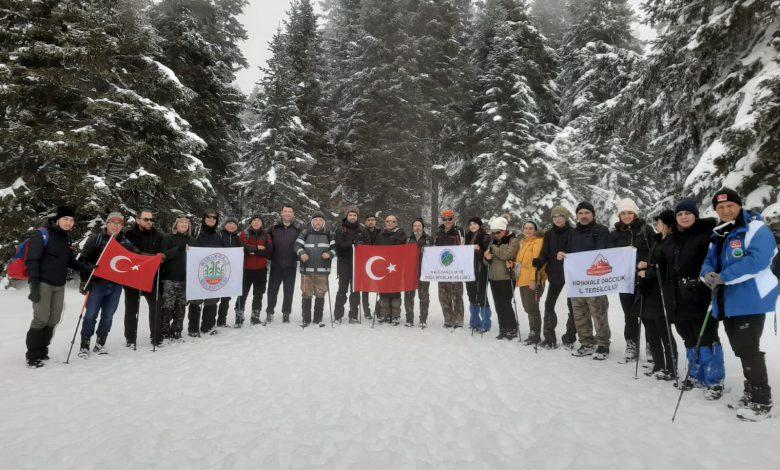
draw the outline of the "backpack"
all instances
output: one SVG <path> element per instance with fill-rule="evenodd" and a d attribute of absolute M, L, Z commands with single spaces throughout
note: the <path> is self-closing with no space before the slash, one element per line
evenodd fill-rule
<path fill-rule="evenodd" d="M 29 255 L 30 243 L 30 238 L 28 238 L 17 246 L 16 252 L 7 267 L 7 277 L 10 279 L 27 281 L 29 278 L 28 269 L 26 263 Z M 49 238 L 49 231 L 44 227 L 40 227 L 36 229 L 41 235 L 43 240 L 43 248 L 47 246 Z"/>

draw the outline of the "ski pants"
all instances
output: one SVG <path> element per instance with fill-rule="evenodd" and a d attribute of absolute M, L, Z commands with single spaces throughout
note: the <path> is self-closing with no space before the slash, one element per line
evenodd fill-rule
<path fill-rule="evenodd" d="M 607 296 L 596 296 L 598 297 L 575 298 L 571 298 L 574 317 L 578 337 L 582 346 L 599 346 L 609 349 L 611 333 L 609 326 L 608 319 L 608 307 L 609 305 Z M 595 322 L 595 338 L 593 330 Z"/>

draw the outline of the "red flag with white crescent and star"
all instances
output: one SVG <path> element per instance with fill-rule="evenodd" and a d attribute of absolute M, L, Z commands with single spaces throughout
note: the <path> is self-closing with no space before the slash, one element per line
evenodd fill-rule
<path fill-rule="evenodd" d="M 354 292 L 396 293 L 414 290 L 418 289 L 420 254 L 417 243 L 391 246 L 359 245 L 355 246 L 354 263 Z"/>
<path fill-rule="evenodd" d="M 105 249 L 98 267 L 94 270 L 94 275 L 103 279 L 125 286 L 148 292 L 153 290 L 154 277 L 163 259 L 162 254 L 151 256 L 132 253 L 112 238 Z"/>

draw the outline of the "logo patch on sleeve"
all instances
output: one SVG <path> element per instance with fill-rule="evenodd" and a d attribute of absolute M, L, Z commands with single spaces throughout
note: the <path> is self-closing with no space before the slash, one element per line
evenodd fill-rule
<path fill-rule="evenodd" d="M 730 241 L 730 247 L 733 249 L 742 248 L 742 241 L 738 239 L 736 239 Z"/>

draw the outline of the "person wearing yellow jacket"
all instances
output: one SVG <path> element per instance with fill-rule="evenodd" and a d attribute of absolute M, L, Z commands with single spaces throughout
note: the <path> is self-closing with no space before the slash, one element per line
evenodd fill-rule
<path fill-rule="evenodd" d="M 539 257 L 543 243 L 543 238 L 538 235 L 538 225 L 533 221 L 527 221 L 523 226 L 523 233 L 524 237 L 521 241 L 520 247 L 516 257 L 514 266 L 516 281 L 516 285 L 519 289 L 523 307 L 528 315 L 529 321 L 530 334 L 524 342 L 525 345 L 537 345 L 540 341 L 540 334 L 542 327 L 542 320 L 539 306 L 546 279 L 544 269 L 537 269 L 533 264 L 533 260 Z"/>

